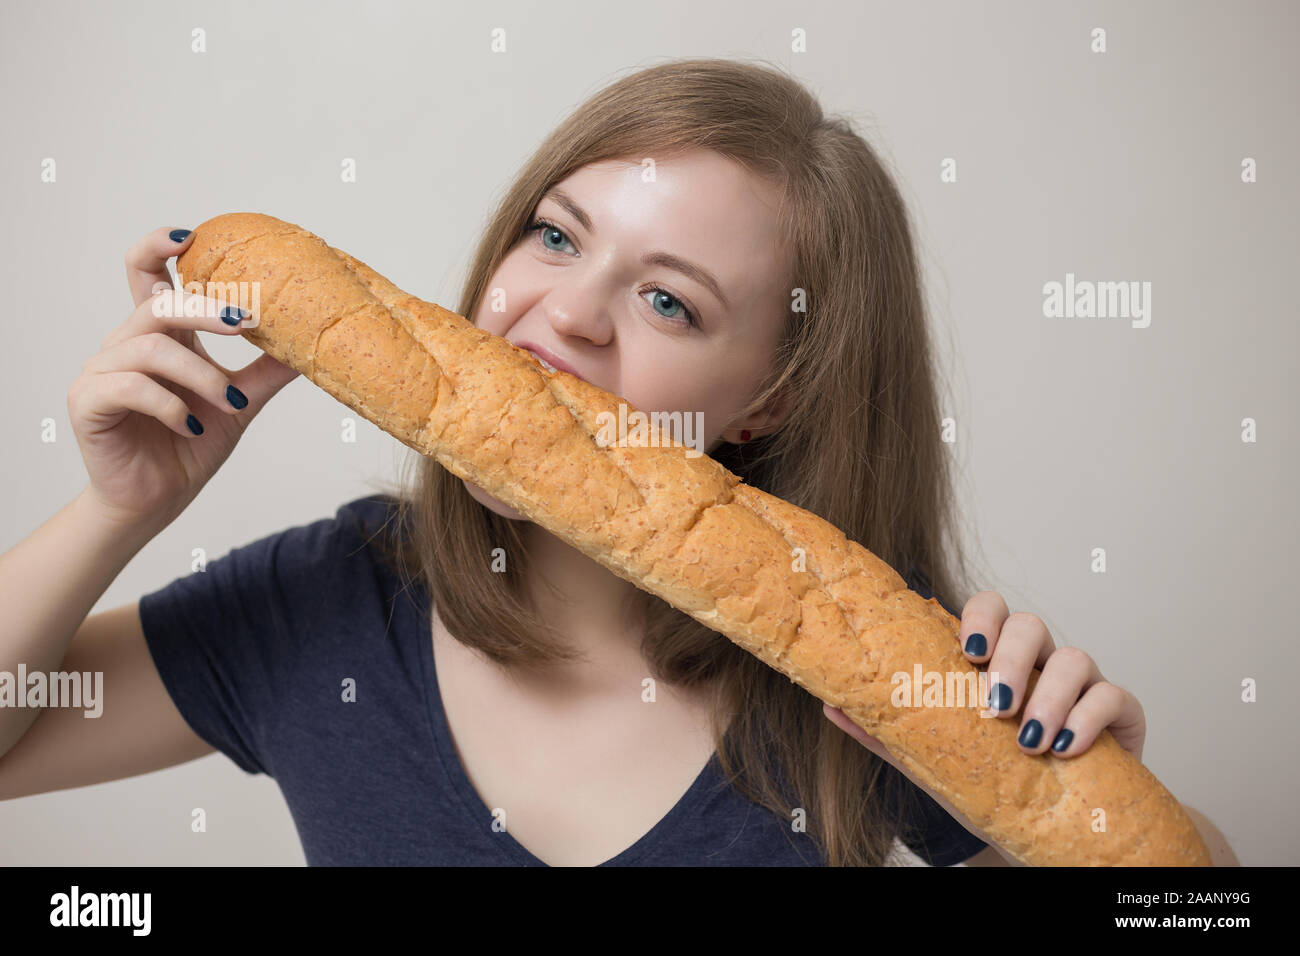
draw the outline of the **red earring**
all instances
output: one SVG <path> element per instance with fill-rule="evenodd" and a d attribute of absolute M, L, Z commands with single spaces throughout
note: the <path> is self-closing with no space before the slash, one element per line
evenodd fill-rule
<path fill-rule="evenodd" d="M 751 431 L 746 429 L 741 431 L 740 436 L 742 442 L 746 442 L 750 440 L 751 436 Z"/>

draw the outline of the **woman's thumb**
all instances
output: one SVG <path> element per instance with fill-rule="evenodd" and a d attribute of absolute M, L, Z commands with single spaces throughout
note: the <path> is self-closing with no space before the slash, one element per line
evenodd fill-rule
<path fill-rule="evenodd" d="M 254 415 L 281 389 L 301 374 L 296 370 L 280 362 L 269 354 L 262 354 L 237 374 L 237 386 L 248 399 Z"/>
<path fill-rule="evenodd" d="M 824 704 L 823 709 L 824 715 L 869 750 L 892 764 L 893 759 L 885 745 L 869 734 L 854 722 L 838 708 L 832 707 L 828 704 Z"/>

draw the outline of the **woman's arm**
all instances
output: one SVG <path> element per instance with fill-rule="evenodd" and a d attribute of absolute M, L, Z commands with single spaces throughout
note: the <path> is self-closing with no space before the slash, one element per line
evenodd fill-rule
<path fill-rule="evenodd" d="M 77 630 L 120 572 L 154 535 L 158 529 L 115 522 L 97 504 L 89 486 L 19 543 L 0 555 L 0 606 L 5 609 L 0 625 L 0 670 L 17 673 L 21 662 L 29 673 L 58 671 Z M 9 752 L 43 712 L 43 707 L 0 708 L 0 756 Z"/>

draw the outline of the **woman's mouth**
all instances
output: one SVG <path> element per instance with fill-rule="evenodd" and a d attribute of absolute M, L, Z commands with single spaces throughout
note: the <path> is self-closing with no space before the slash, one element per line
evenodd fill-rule
<path fill-rule="evenodd" d="M 558 370 L 544 359 L 531 350 L 526 349 L 526 351 L 536 359 L 541 365 L 549 371 L 554 372 Z"/>
<path fill-rule="evenodd" d="M 577 378 L 585 380 L 575 369 L 560 358 L 545 350 L 541 346 L 526 342 L 515 343 L 518 348 L 527 352 L 536 359 L 541 366 L 551 372 L 564 372 L 572 375 Z"/>

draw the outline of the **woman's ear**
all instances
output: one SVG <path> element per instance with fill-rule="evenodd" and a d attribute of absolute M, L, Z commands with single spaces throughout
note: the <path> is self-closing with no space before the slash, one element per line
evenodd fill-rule
<path fill-rule="evenodd" d="M 772 434 L 784 424 L 791 409 L 788 393 L 780 389 L 766 405 L 754 412 L 735 421 L 722 432 L 721 439 L 733 444 L 740 444 Z"/>

